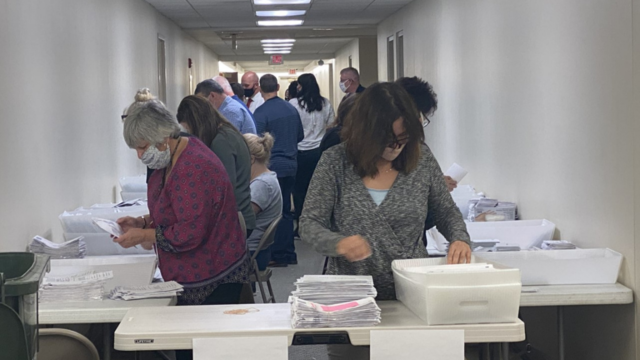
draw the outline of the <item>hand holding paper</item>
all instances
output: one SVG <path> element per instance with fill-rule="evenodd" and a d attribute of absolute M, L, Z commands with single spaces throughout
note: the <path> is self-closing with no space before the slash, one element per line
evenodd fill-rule
<path fill-rule="evenodd" d="M 458 183 L 462 181 L 462 180 L 468 173 L 469 172 L 456 163 L 454 163 L 445 173 L 444 175 L 450 177 Z"/>

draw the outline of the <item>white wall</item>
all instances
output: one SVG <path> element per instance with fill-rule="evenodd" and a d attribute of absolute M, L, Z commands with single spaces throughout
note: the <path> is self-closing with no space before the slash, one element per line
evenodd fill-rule
<path fill-rule="evenodd" d="M 358 70 L 360 66 L 359 47 L 359 39 L 356 38 L 337 51 L 335 55 L 335 62 L 334 72 L 335 74 L 333 102 L 337 107 L 340 103 L 345 94 L 340 90 L 339 83 L 340 71 L 345 68 L 349 67 L 349 56 L 352 56 L 352 66 Z"/>
<path fill-rule="evenodd" d="M 59 228 L 58 216 L 62 211 L 93 203 L 114 201 L 118 177 L 144 173 L 134 151 L 128 149 L 123 141 L 120 115 L 125 107 L 132 102 L 136 89 L 147 86 L 157 93 L 157 34 L 164 36 L 167 48 L 167 104 L 174 111 L 188 90 L 187 58 L 192 58 L 196 66 L 195 77 L 204 78 L 217 74 L 217 57 L 142 0 L 82 0 L 32 1 L 0 0 L 0 117 L 5 129 L 0 135 L 3 150 L 0 154 L 0 201 L 3 205 L 0 211 L 0 251 L 22 251 L 30 238 L 37 234 L 49 236 Z"/>
<path fill-rule="evenodd" d="M 636 266 L 640 251 L 634 242 L 640 238 L 635 230 L 640 224 L 640 192 L 635 190 L 640 178 L 638 108 L 634 109 L 633 78 L 640 85 L 633 57 L 640 58 L 640 46 L 632 44 L 640 35 L 637 0 L 519 0 L 417 0 L 379 25 L 379 77 L 386 80 L 386 38 L 403 29 L 405 38 L 405 75 L 418 75 L 432 83 L 439 99 L 439 107 L 427 131 L 427 140 L 444 169 L 454 161 L 469 169 L 468 181 L 491 196 L 517 202 L 524 219 L 547 218 L 558 224 L 557 237 L 572 241 L 583 247 L 609 247 L 625 255 L 620 281 L 635 289 L 640 278 L 640 267 Z M 633 306 L 571 307 L 566 313 L 567 359 L 636 359 L 636 312 Z M 554 331 L 555 323 L 549 320 L 541 331 Z M 527 327 L 529 334 L 535 337 L 535 329 Z"/>

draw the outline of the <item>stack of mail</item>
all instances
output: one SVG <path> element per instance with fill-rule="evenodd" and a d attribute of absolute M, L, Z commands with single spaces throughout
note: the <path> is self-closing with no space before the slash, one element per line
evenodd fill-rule
<path fill-rule="evenodd" d="M 45 277 L 39 291 L 39 298 L 40 302 L 70 302 L 96 300 L 102 300 L 105 285 L 107 281 L 113 277 L 113 272 L 110 271 L 97 273 L 92 272 L 62 277 Z"/>
<path fill-rule="evenodd" d="M 296 290 L 292 292 L 290 300 L 292 307 L 292 324 L 294 328 L 350 327 L 371 326 L 379 324 L 380 320 L 380 310 L 374 299 L 378 295 L 371 276 L 306 275 L 296 281 Z"/>
<path fill-rule="evenodd" d="M 379 324 L 381 317 L 381 311 L 372 297 L 357 300 L 334 305 L 324 305 L 300 299 L 296 297 L 291 297 L 292 321 L 292 328 L 332 328 L 355 327 L 371 327 Z"/>
<path fill-rule="evenodd" d="M 83 237 L 81 236 L 63 243 L 55 243 L 40 236 L 35 236 L 32 241 L 29 247 L 31 252 L 34 253 L 49 255 L 53 259 L 63 259 L 84 258 L 86 251 L 86 245 Z"/>
<path fill-rule="evenodd" d="M 129 287 L 117 287 L 112 290 L 109 298 L 113 300 L 129 300 L 153 298 L 161 298 L 179 296 L 183 291 L 183 286 L 174 281 L 168 281 L 170 282 L 156 283 L 147 286 Z"/>
<path fill-rule="evenodd" d="M 377 293 L 371 276 L 326 275 L 306 275 L 295 282 L 296 290 L 290 295 L 305 300 L 328 305 L 343 303 L 370 297 L 375 298 Z"/>
<path fill-rule="evenodd" d="M 573 244 L 570 242 L 563 240 L 556 241 L 552 240 L 548 240 L 550 241 L 543 241 L 541 248 L 544 250 L 570 250 L 578 248 Z"/>

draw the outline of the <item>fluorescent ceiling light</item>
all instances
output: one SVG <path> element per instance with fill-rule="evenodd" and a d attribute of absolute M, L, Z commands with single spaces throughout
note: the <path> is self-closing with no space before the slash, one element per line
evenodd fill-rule
<path fill-rule="evenodd" d="M 258 26 L 299 26 L 303 24 L 305 20 L 260 20 L 256 22 Z"/>
<path fill-rule="evenodd" d="M 263 44 L 261 45 L 265 48 L 275 47 L 277 48 L 286 47 L 293 47 L 293 44 L 287 43 L 282 43 L 278 44 Z"/>
<path fill-rule="evenodd" d="M 288 43 L 293 43 L 297 40 L 293 39 L 265 39 L 260 41 L 262 42 L 261 43 L 265 44 L 269 44 Z"/>
<path fill-rule="evenodd" d="M 293 5 L 310 4 L 312 0 L 253 0 L 255 5 Z"/>
<path fill-rule="evenodd" d="M 273 52 L 290 51 L 293 49 L 289 48 L 270 48 L 268 49 L 264 49 L 265 52 Z"/>
<path fill-rule="evenodd" d="M 282 17 L 297 16 L 301 16 L 305 15 L 306 11 L 307 10 L 275 10 L 271 11 L 256 11 L 256 15 L 259 17 Z"/>
<path fill-rule="evenodd" d="M 290 50 L 287 50 L 283 51 L 265 51 L 264 54 L 290 54 L 291 51 Z"/>

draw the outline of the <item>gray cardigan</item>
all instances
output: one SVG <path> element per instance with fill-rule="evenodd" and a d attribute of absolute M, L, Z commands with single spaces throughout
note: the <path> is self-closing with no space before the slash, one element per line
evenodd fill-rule
<path fill-rule="evenodd" d="M 396 259 L 423 258 L 428 256 L 422 241 L 425 221 L 428 211 L 432 212 L 438 229 L 448 240 L 469 242 L 469 236 L 461 214 L 448 191 L 439 165 L 428 147 L 423 145 L 418 168 L 409 174 L 400 173 L 383 202 L 377 207 L 360 178 L 346 158 L 345 147 L 342 143 L 324 152 L 311 181 L 300 222 L 300 234 L 302 239 L 312 244 L 318 252 L 329 257 L 328 274 L 357 275 L 372 275 L 378 294 L 377 300 L 395 300 L 395 290 L 391 266 L 391 262 Z M 371 244 L 372 256 L 362 261 L 351 263 L 336 253 L 336 245 L 342 238 L 360 234 Z"/>
<path fill-rule="evenodd" d="M 221 161 L 227 172 L 234 189 L 234 193 L 236 200 L 237 208 L 242 214 L 248 230 L 255 230 L 256 222 L 255 214 L 251 205 L 250 179 L 251 171 L 251 155 L 247 144 L 240 132 L 234 130 L 223 126 L 219 130 L 217 135 L 212 142 L 210 148 L 218 157 Z"/>

